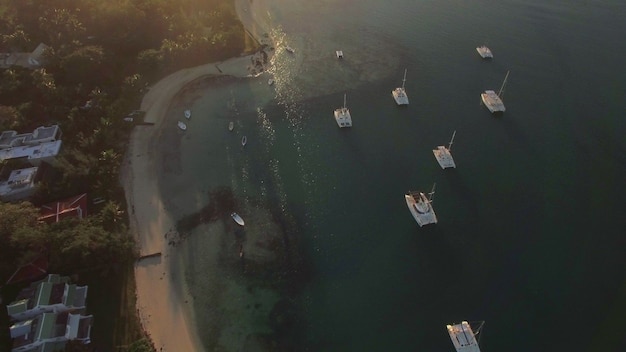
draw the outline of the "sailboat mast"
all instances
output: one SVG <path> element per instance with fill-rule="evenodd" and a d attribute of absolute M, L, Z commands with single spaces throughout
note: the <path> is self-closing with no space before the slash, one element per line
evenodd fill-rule
<path fill-rule="evenodd" d="M 403 80 L 402 88 L 404 91 L 405 86 L 406 76 L 407 70 L 405 67 L 405 70 Z"/>
<path fill-rule="evenodd" d="M 433 196 L 435 192 L 436 182 L 435 184 L 434 182 L 433 187 L 430 193 L 429 194 L 429 202 L 432 202 Z"/>
<path fill-rule="evenodd" d="M 456 129 L 453 133 L 453 135 L 449 144 L 448 151 L 450 151 L 455 137 L 456 131 Z"/>
<path fill-rule="evenodd" d="M 500 89 L 498 93 L 498 96 L 501 98 L 504 91 L 505 86 L 509 75 L 510 71 L 507 71 L 507 73 Z"/>

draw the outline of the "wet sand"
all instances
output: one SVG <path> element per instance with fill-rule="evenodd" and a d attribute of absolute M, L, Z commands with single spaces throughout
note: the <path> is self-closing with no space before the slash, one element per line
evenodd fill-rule
<path fill-rule="evenodd" d="M 245 77 L 251 75 L 250 63 L 254 56 L 242 56 L 218 63 L 210 63 L 197 67 L 179 71 L 163 79 L 151 87 L 143 99 L 140 109 L 145 111 L 145 121 L 155 123 L 151 126 L 137 126 L 132 134 L 121 178 L 130 211 L 130 227 L 135 235 L 140 255 L 161 254 L 138 261 L 135 268 L 135 277 L 137 289 L 137 307 L 142 326 L 152 340 L 157 351 L 199 351 L 204 350 L 194 323 L 193 300 L 182 288 L 185 284 L 183 278 L 176 275 L 178 271 L 172 267 L 176 253 L 172 244 L 181 238 L 176 231 L 176 221 L 166 209 L 165 199 L 169 196 L 162 194 L 155 175 L 159 170 L 159 148 L 155 148 L 169 108 L 172 101 L 189 83 L 205 76 L 214 75 L 229 75 L 239 77 Z M 256 36 L 266 32 L 255 20 L 248 0 L 236 0 L 236 7 L 241 20 L 248 32 Z M 263 42 L 266 38 L 257 37 L 258 41 Z"/>

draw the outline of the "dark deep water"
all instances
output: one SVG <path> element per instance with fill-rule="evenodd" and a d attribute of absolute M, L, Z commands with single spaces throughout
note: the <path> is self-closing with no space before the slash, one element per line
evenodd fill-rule
<path fill-rule="evenodd" d="M 184 170 L 192 170 L 194 179 L 232 186 L 234 194 L 287 215 L 312 275 L 291 299 L 298 308 L 297 332 L 288 331 L 300 351 L 454 351 L 444 326 L 464 320 L 486 322 L 481 339 L 482 351 L 626 351 L 626 337 L 619 325 L 626 312 L 626 122 L 626 40 L 625 1 L 408 1 L 328 1 L 322 2 L 258 0 L 270 10 L 267 17 L 277 29 L 275 35 L 297 50 L 294 56 L 278 49 L 273 70 L 276 86 L 267 87 L 267 77 L 225 82 L 219 91 L 209 87 L 193 108 L 214 112 L 214 119 L 205 121 L 210 143 L 189 131 L 182 150 L 200 149 L 199 158 L 188 154 L 182 161 Z M 428 190 L 437 182 L 434 204 L 440 223 L 419 229 L 405 205 L 403 195 L 409 190 Z M 504 96 L 507 112 L 494 118 L 478 100 L 484 89 L 498 90 L 507 71 L 511 71 Z M 453 131 L 457 131 L 453 152 L 458 169 L 441 170 L 430 150 L 448 142 Z M 349 130 L 338 129 L 331 112 L 341 105 L 345 91 L 355 127 Z M 397 108 L 389 92 L 401 83 L 404 68 L 408 68 L 406 87 L 411 105 Z M 495 55 L 493 61 L 482 61 L 474 47 L 487 43 Z M 237 138 L 224 131 L 224 127 L 236 115 Z M 245 152 L 237 145 L 243 132 L 249 137 Z M 340 48 L 346 57 L 340 62 L 333 55 Z M 227 144 L 226 153 L 211 151 Z"/>

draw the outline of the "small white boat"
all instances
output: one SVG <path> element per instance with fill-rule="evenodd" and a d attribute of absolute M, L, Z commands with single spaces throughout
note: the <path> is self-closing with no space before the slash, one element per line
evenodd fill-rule
<path fill-rule="evenodd" d="M 182 121 L 178 121 L 178 123 L 177 124 L 180 129 L 184 131 L 187 130 L 187 125 Z"/>
<path fill-rule="evenodd" d="M 344 94 L 344 104 L 342 108 L 335 109 L 334 114 L 335 119 L 337 123 L 340 128 L 351 127 L 352 127 L 352 122 L 350 112 L 348 108 L 346 106 L 346 94 Z"/>
<path fill-rule="evenodd" d="M 339 51 L 336 51 L 336 55 L 338 59 L 343 59 L 343 52 L 341 50 L 337 50 Z"/>
<path fill-rule="evenodd" d="M 270 78 L 269 80 L 268 78 L 268 85 L 271 86 L 274 84 L 274 79 Z"/>
<path fill-rule="evenodd" d="M 477 47 L 476 49 L 480 56 L 484 59 L 488 59 L 493 58 L 492 52 L 491 51 L 488 47 L 483 45 L 484 46 Z"/>
<path fill-rule="evenodd" d="M 191 110 L 185 110 L 184 112 L 184 116 L 188 119 L 190 119 L 191 115 Z"/>
<path fill-rule="evenodd" d="M 228 126 L 228 130 L 231 131 L 233 131 L 234 127 L 234 122 L 232 121 L 230 121 Z"/>
<path fill-rule="evenodd" d="M 399 105 L 408 105 L 409 103 L 408 97 L 405 90 L 405 85 L 407 69 L 405 69 L 403 80 L 402 87 L 395 88 L 392 92 L 392 95 L 398 106 Z"/>
<path fill-rule="evenodd" d="M 293 54 L 294 52 L 295 54 L 295 49 L 291 48 L 293 47 L 287 46 L 285 48 L 288 52 Z"/>
<path fill-rule="evenodd" d="M 504 90 L 510 71 L 507 71 L 505 78 L 499 91 L 497 94 L 492 90 L 487 90 L 481 94 L 481 100 L 489 110 L 491 113 L 504 112 L 506 111 L 504 104 L 502 100 L 502 96 L 504 92 Z"/>
<path fill-rule="evenodd" d="M 247 143 L 247 137 L 245 136 L 243 136 L 241 140 L 242 147 L 243 145 L 244 147 Z"/>
<path fill-rule="evenodd" d="M 241 216 L 234 212 L 230 214 L 232 218 L 238 225 L 243 226 L 245 225 L 245 223 Z"/>
<path fill-rule="evenodd" d="M 454 160 L 451 154 L 451 147 L 453 143 L 456 132 L 455 130 L 448 146 L 449 147 L 443 146 L 438 146 L 437 149 L 434 149 L 433 152 L 434 155 L 442 169 L 451 168 L 456 168 Z"/>
<path fill-rule="evenodd" d="M 432 199 L 435 192 L 435 185 L 433 185 L 432 191 L 427 195 L 421 192 L 413 192 L 409 191 L 405 196 L 405 200 L 408 207 L 415 220 L 418 224 L 421 227 L 428 224 L 436 224 L 438 221 L 432 205 Z"/>
<path fill-rule="evenodd" d="M 484 322 L 479 322 L 477 327 L 474 331 L 467 321 L 462 321 L 461 323 L 452 325 L 447 325 L 447 329 L 452 342 L 457 352 L 480 352 L 478 341 L 476 337 L 480 332 L 480 330 L 484 324 Z"/>

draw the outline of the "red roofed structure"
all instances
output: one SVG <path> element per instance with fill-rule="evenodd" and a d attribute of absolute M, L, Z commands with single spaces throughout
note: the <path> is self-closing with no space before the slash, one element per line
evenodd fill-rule
<path fill-rule="evenodd" d="M 47 273 L 49 263 L 46 255 L 42 254 L 31 262 L 18 268 L 8 280 L 7 279 L 6 285 L 24 282 L 28 282 L 36 280 L 44 277 Z"/>
<path fill-rule="evenodd" d="M 81 219 L 87 214 L 87 193 L 82 194 L 74 197 L 44 205 L 41 208 L 41 215 L 38 219 L 39 221 L 43 221 L 49 224 L 56 223 L 65 218 L 74 217 Z"/>

